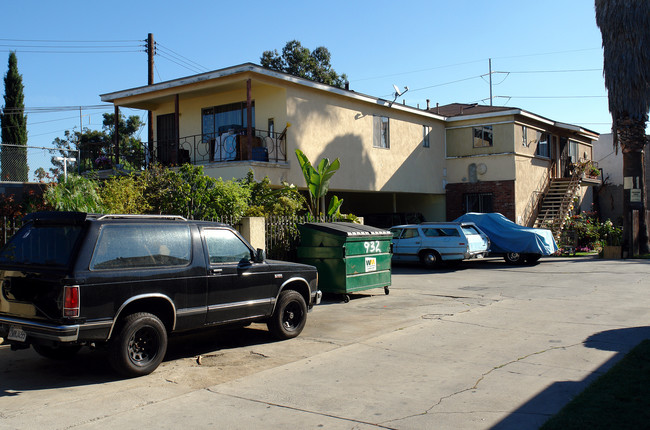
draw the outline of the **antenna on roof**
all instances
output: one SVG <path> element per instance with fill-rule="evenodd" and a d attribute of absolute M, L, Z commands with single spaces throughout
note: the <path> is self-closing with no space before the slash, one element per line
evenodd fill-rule
<path fill-rule="evenodd" d="M 394 84 L 393 83 L 393 87 L 395 91 L 393 101 L 389 103 L 389 107 L 393 106 L 392 105 L 396 100 L 396 99 L 404 94 L 409 90 L 408 86 L 405 86 L 403 91 L 400 92 L 399 88 Z"/>

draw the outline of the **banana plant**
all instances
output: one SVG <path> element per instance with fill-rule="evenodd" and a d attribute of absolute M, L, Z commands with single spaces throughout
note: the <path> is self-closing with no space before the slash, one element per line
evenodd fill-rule
<path fill-rule="evenodd" d="M 320 201 L 327 193 L 329 189 L 329 184 L 333 175 L 340 167 L 340 162 L 337 157 L 331 164 L 328 158 L 323 158 L 315 169 L 304 153 L 300 150 L 296 148 L 295 152 L 299 162 L 303 175 L 305 178 L 309 195 L 309 209 L 312 216 L 316 218 L 320 216 L 321 212 L 320 207 Z M 339 213 L 343 200 L 335 196 L 330 202 L 327 214 L 331 216 Z"/>

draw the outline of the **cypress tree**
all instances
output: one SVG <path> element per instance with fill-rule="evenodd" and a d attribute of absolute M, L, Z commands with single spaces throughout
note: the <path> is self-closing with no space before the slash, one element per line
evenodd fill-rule
<path fill-rule="evenodd" d="M 7 181 L 27 182 L 29 169 L 27 163 L 27 119 L 24 113 L 25 108 L 22 78 L 18 71 L 16 52 L 11 52 L 9 56 L 7 73 L 4 78 L 5 91 L 4 96 L 4 107 L 0 116 L 0 123 L 2 135 L 2 148 L 0 154 L 0 165 L 1 173 L 0 180 Z"/>

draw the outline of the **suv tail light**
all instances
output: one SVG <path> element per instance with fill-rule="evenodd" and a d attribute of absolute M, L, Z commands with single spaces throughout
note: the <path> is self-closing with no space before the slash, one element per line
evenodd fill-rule
<path fill-rule="evenodd" d="M 64 317 L 78 317 L 80 312 L 79 288 L 78 284 L 74 286 L 64 286 L 63 314 Z"/>

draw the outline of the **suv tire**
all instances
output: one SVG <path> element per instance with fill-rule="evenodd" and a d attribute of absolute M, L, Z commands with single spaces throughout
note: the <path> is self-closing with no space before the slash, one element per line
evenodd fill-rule
<path fill-rule="evenodd" d="M 284 290 L 280 295 L 274 312 L 267 324 L 269 331 L 277 338 L 281 340 L 291 339 L 299 335 L 303 329 L 306 323 L 307 313 L 307 306 L 304 297 L 298 292 L 294 290 Z"/>
<path fill-rule="evenodd" d="M 124 319 L 115 338 L 111 341 L 109 349 L 109 359 L 112 366 L 120 373 L 129 377 L 143 376 L 149 374 L 155 370 L 163 360 L 167 347 L 167 333 L 164 325 L 158 317 L 149 313 L 142 312 L 129 315 Z"/>

